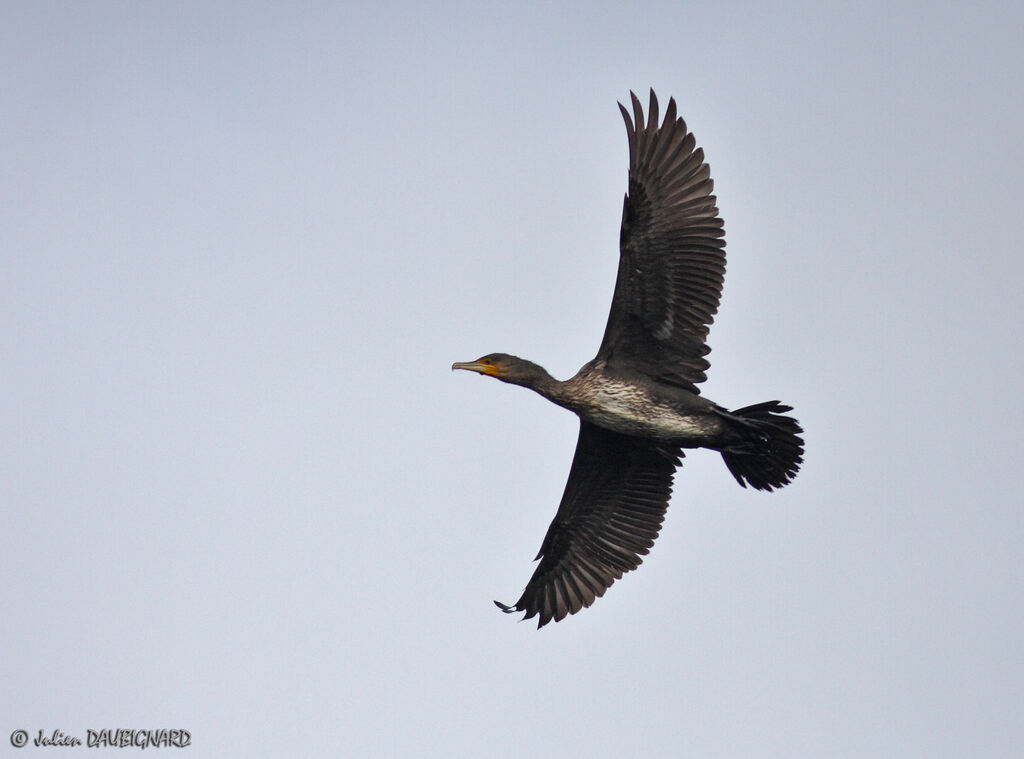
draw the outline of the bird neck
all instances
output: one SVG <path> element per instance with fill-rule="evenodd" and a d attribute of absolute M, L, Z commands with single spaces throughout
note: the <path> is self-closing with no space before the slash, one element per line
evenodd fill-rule
<path fill-rule="evenodd" d="M 533 377 L 527 387 L 532 390 L 551 401 L 562 406 L 566 406 L 568 399 L 566 392 L 567 390 L 568 382 L 556 379 L 540 367 L 540 371 Z"/>

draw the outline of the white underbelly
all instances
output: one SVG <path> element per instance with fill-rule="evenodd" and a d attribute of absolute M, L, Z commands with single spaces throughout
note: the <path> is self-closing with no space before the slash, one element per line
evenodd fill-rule
<path fill-rule="evenodd" d="M 672 407 L 653 402 L 646 394 L 618 392 L 614 390 L 595 389 L 587 404 L 576 411 L 582 418 L 599 426 L 626 434 L 658 439 L 683 441 L 705 439 L 709 433 L 707 417 L 689 416 Z"/>

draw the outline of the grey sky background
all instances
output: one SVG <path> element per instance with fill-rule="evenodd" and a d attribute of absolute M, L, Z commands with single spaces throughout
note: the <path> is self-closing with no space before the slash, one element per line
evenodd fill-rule
<path fill-rule="evenodd" d="M 1024 520 L 1020 492 L 1024 384 L 1021 373 L 1024 12 L 1017 4 L 799 3 L 386 4 L 6 3 L 0 9 L 0 452 L 1 752 L 26 757 L 44 749 L 10 747 L 10 731 L 180 727 L 193 733 L 189 756 L 370 756 L 1013 757 L 1024 751 Z M 715 453 L 687 456 L 661 536 L 644 564 L 583 613 L 540 631 L 493 608 L 518 597 L 565 483 L 577 430 L 576 418 L 527 391 L 449 370 L 450 363 L 501 350 L 533 359 L 565 379 L 596 352 L 614 282 L 628 146 L 615 102 L 653 86 L 664 104 L 672 95 L 710 161 L 727 233 L 729 266 L 705 394 L 732 408 L 777 397 L 792 404 L 807 431 L 807 462 L 793 485 L 770 495 L 739 489 Z"/>

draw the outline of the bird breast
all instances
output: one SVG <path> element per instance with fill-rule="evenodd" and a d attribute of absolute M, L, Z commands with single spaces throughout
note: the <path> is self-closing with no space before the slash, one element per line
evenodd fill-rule
<path fill-rule="evenodd" d="M 573 383 L 572 402 L 567 405 L 583 419 L 601 427 L 628 435 L 674 441 L 684 445 L 688 442 L 699 443 L 717 432 L 718 420 L 713 414 L 687 411 L 666 399 L 655 399 L 648 388 L 613 378 L 593 374 L 588 377 L 577 376 L 568 382 Z"/>

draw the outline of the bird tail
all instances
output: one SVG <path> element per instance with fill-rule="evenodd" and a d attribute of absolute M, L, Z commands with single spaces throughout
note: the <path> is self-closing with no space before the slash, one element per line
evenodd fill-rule
<path fill-rule="evenodd" d="M 729 412 L 728 417 L 734 424 L 734 428 L 741 436 L 740 442 L 724 446 L 721 451 L 725 464 L 738 483 L 745 488 L 748 483 L 755 489 L 770 491 L 788 484 L 796 475 L 801 464 L 804 444 L 800 435 L 803 431 L 796 419 L 781 414 L 792 411 L 791 407 L 776 401 L 768 401 Z"/>

